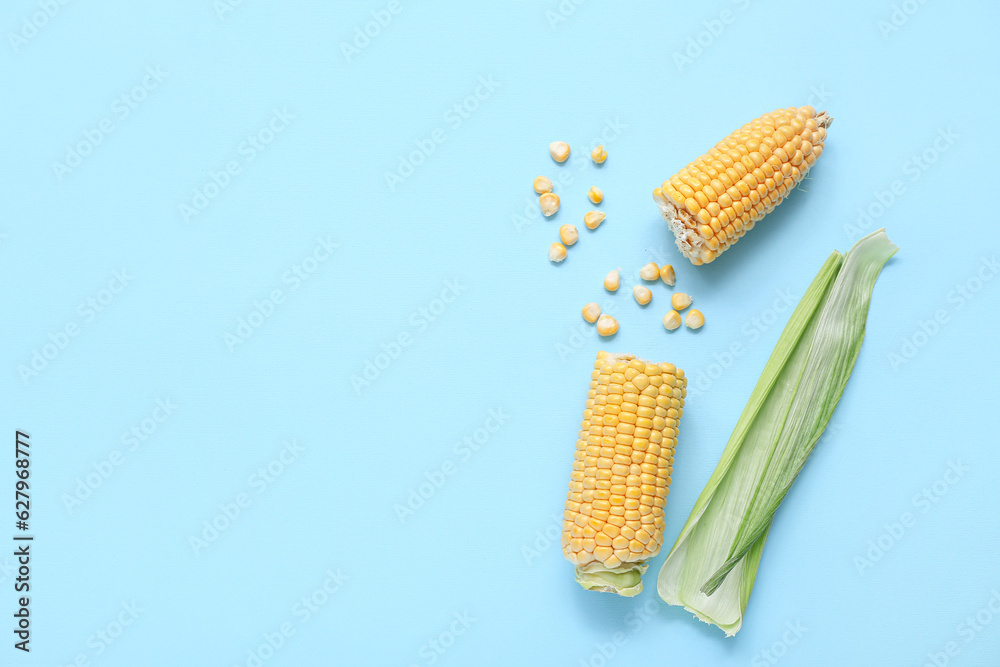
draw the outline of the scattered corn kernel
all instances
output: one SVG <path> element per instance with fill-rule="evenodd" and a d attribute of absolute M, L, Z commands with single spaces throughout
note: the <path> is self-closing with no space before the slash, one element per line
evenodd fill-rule
<path fill-rule="evenodd" d="M 549 217 L 557 212 L 559 208 L 560 202 L 559 196 L 551 192 L 540 195 L 539 202 L 542 213 L 547 217 Z"/>
<path fill-rule="evenodd" d="M 565 224 L 560 227 L 559 232 L 560 239 L 564 245 L 571 246 L 578 241 L 578 230 L 573 224 Z"/>
<path fill-rule="evenodd" d="M 596 303 L 591 302 L 585 305 L 582 310 L 582 317 L 589 323 L 595 323 L 601 315 L 601 307 Z"/>
<path fill-rule="evenodd" d="M 675 272 L 672 265 L 666 264 L 660 268 L 659 275 L 661 280 L 666 284 L 670 286 L 675 286 Z"/>
<path fill-rule="evenodd" d="M 544 176 L 539 176 L 534 179 L 533 186 L 536 193 L 541 194 L 552 192 L 553 188 L 552 180 Z"/>
<path fill-rule="evenodd" d="M 640 276 L 643 280 L 650 281 L 656 281 L 659 277 L 659 268 L 657 264 L 651 262 L 640 269 Z"/>
<path fill-rule="evenodd" d="M 679 313 L 675 310 L 671 310 L 663 317 L 663 325 L 667 330 L 672 331 L 680 327 L 682 321 Z M 696 310 L 691 312 L 697 312 Z"/>
<path fill-rule="evenodd" d="M 602 202 L 604 197 L 602 190 L 601 190 L 595 186 L 591 186 L 589 189 L 587 194 L 590 201 L 595 204 L 598 204 Z"/>
<path fill-rule="evenodd" d="M 652 295 L 651 291 L 647 288 L 637 284 L 633 289 L 633 295 L 636 301 L 641 305 L 646 305 L 651 301 Z"/>
<path fill-rule="evenodd" d="M 566 142 L 556 141 L 550 144 L 549 148 L 550 154 L 554 160 L 561 163 L 566 161 L 570 154 L 570 147 Z"/>
<path fill-rule="evenodd" d="M 704 325 L 705 320 L 703 315 L 698 309 L 692 309 L 687 314 L 685 318 L 685 325 L 691 329 L 697 329 Z"/>
<path fill-rule="evenodd" d="M 604 288 L 609 291 L 614 292 L 618 290 L 620 285 L 620 269 L 610 271 L 604 280 Z"/>
<path fill-rule="evenodd" d="M 566 246 L 557 242 L 550 245 L 548 257 L 551 262 L 561 262 L 566 258 L 567 254 Z"/>
<path fill-rule="evenodd" d="M 607 153 L 602 145 L 598 145 L 597 147 L 593 149 L 591 153 L 591 157 L 594 162 L 598 164 L 604 163 L 607 157 Z"/>
<path fill-rule="evenodd" d="M 596 328 L 600 336 L 610 336 L 618 332 L 619 325 L 616 319 L 609 315 L 602 314 L 597 321 Z"/>
<path fill-rule="evenodd" d="M 680 292 L 672 294 L 671 301 L 672 306 L 675 310 L 680 311 L 690 306 L 693 300 L 688 294 Z"/>
<path fill-rule="evenodd" d="M 599 211 L 590 211 L 584 215 L 584 222 L 587 228 L 593 230 L 597 228 L 606 218 L 606 213 Z"/>

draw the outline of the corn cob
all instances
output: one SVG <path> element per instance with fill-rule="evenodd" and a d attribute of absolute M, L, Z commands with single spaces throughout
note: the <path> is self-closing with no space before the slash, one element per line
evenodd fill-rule
<path fill-rule="evenodd" d="M 598 352 L 578 439 L 564 515 L 561 543 L 565 557 L 576 566 L 576 579 L 584 588 L 634 597 L 642 590 L 641 575 L 646 571 L 647 561 L 658 553 L 663 540 L 664 512 L 671 476 L 678 424 L 682 414 L 686 387 L 684 372 L 671 364 L 653 364 L 628 355 Z"/>
<path fill-rule="evenodd" d="M 737 130 L 653 191 L 654 200 L 675 236 L 678 249 L 695 265 L 710 263 L 734 244 L 763 217 L 781 203 L 789 192 L 796 187 L 823 151 L 827 128 L 833 120 L 824 112 L 817 113 L 811 106 L 782 109 L 766 114 Z"/>

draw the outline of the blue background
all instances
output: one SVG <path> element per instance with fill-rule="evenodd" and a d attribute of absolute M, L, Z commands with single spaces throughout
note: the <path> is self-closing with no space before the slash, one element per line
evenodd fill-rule
<path fill-rule="evenodd" d="M 32 444 L 32 653 L 15 652 L 7 629 L 0 663 L 49 665 L 501 665 L 658 664 L 711 665 L 996 664 L 1000 648 L 998 549 L 997 332 L 1000 280 L 992 280 L 995 234 L 996 3 L 976 2 L 890 2 L 520 3 L 236 2 L 229 12 L 210 0 L 134 4 L 73 2 L 43 12 L 33 0 L 15 0 L 1 10 L 4 166 L 0 193 L 3 429 L 29 431 Z M 582 591 L 555 540 L 591 364 L 600 348 L 676 363 L 691 379 L 667 510 L 666 544 L 671 545 L 713 468 L 785 321 L 828 253 L 883 225 L 901 249 L 875 287 L 864 347 L 832 425 L 776 517 L 742 631 L 733 639 L 658 600 L 653 582 L 666 553 L 653 560 L 641 597 L 624 599 Z M 823 156 L 801 189 L 713 266 L 693 267 L 677 253 L 649 195 L 654 187 L 741 124 L 777 107 L 808 104 L 835 116 Z M 626 289 L 647 261 L 670 262 L 708 321 L 699 332 L 661 328 L 671 290 L 659 283 L 649 308 L 639 309 Z M 614 339 L 601 340 L 578 313 L 589 300 L 612 304 L 622 328 Z M 556 179 L 563 206 L 552 220 L 539 217 L 530 181 L 541 173 Z M 559 224 L 577 223 L 582 237 L 561 266 L 545 259 Z M 593 233 L 580 226 L 590 184 L 604 189 L 607 222 Z M 12 557 L 0 558 L 0 612 L 14 613 Z M 556 138 L 572 144 L 574 159 L 557 166 L 546 152 Z M 611 297 L 600 283 L 613 267 L 622 267 L 627 287 Z M 610 155 L 601 169 L 584 158 L 599 140 Z M 411 515 L 398 510 L 421 491 L 427 496 Z"/>

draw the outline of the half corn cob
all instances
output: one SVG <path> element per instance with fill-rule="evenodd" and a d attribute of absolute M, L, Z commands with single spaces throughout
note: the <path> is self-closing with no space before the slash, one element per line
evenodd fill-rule
<path fill-rule="evenodd" d="M 663 541 L 664 509 L 671 479 L 674 450 L 686 391 L 685 373 L 671 364 L 653 364 L 625 354 L 610 354 L 601 350 L 597 356 L 579 434 L 563 522 L 562 545 L 565 557 L 576 566 L 576 579 L 584 588 L 634 597 L 642 590 L 641 576 L 647 568 L 647 560 L 658 553 Z"/>
<path fill-rule="evenodd" d="M 824 112 L 817 113 L 811 106 L 782 109 L 766 114 L 737 130 L 653 191 L 654 199 L 675 237 L 678 248 L 695 266 L 711 262 L 733 245 L 762 218 L 777 206 L 802 179 L 823 151 L 827 128 L 833 120 Z"/>

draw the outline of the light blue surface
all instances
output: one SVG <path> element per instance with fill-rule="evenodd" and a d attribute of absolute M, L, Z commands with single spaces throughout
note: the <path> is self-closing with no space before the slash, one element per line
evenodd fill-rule
<path fill-rule="evenodd" d="M 996 2 L 925 2 L 849 2 L 615 3 L 243 2 L 220 14 L 212 0 L 133 4 L 72 2 L 36 17 L 46 3 L 15 0 L 2 8 L 5 163 L 0 202 L 4 436 L 25 429 L 32 441 L 32 652 L 14 651 L 9 630 L 0 652 L 2 664 L 191 665 L 263 665 L 798 665 L 995 664 L 1000 648 L 1000 609 L 996 348 L 1000 279 L 976 283 L 984 261 L 996 260 Z M 621 599 L 582 591 L 559 550 L 557 530 L 591 363 L 602 348 L 680 365 L 691 379 L 667 510 L 666 544 L 671 545 L 709 475 L 793 305 L 828 255 L 881 225 L 901 248 L 876 285 L 863 349 L 833 424 L 776 517 L 742 631 L 733 639 L 658 601 L 654 581 L 665 554 L 653 560 L 641 597 Z M 717 263 L 696 269 L 678 255 L 649 195 L 655 186 L 738 126 L 773 108 L 806 103 L 835 116 L 825 152 L 806 185 Z M 646 261 L 669 261 L 708 322 L 700 332 L 662 330 L 670 291 L 660 283 L 648 308 L 639 309 L 625 288 L 612 298 L 600 288 L 607 270 L 622 266 L 630 281 Z M 561 177 L 562 210 L 551 220 L 538 217 L 530 181 L 538 174 Z M 622 331 L 602 341 L 578 314 L 592 300 L 614 303 Z M 604 189 L 607 222 L 593 234 L 580 226 L 590 184 Z M 545 260 L 558 226 L 579 225 L 582 237 L 561 266 Z M 0 614 L 14 613 L 12 557 L 0 558 Z M 68 172 L 54 165 L 97 130 L 102 141 Z M 556 138 L 573 145 L 573 162 L 558 166 L 545 149 Z M 602 135 L 610 157 L 599 170 L 584 157 Z M 422 144 L 413 173 L 386 180 Z M 191 542 L 212 521 L 225 528 L 209 543 Z M 35 352 L 50 357 L 37 375 L 23 375 Z M 397 509 L 420 492 L 429 497 L 410 516 Z M 0 492 L 13 505 L 11 458 Z M 26 18 L 45 25 L 18 42 Z M 922 171 L 912 160 L 926 151 L 935 160 Z M 859 207 L 878 217 L 856 225 Z"/>

